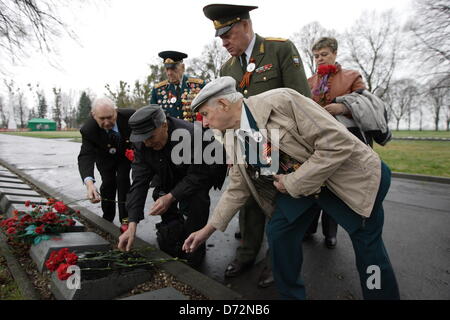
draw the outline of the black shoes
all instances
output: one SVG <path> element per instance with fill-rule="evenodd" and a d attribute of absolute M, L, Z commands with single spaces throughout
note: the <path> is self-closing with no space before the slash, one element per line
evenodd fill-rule
<path fill-rule="evenodd" d="M 326 247 L 330 249 L 334 249 L 336 247 L 337 241 L 336 237 L 330 237 L 328 238 L 329 237 L 325 238 L 325 243 Z"/>
<path fill-rule="evenodd" d="M 225 271 L 225 277 L 235 277 L 241 274 L 252 266 L 253 266 L 254 262 L 253 260 L 248 262 L 244 263 L 236 259 L 235 259 L 228 265 Z"/>
<path fill-rule="evenodd" d="M 272 285 L 274 282 L 273 274 L 271 268 L 270 268 L 267 266 L 265 266 L 262 271 L 258 281 L 258 286 L 262 288 L 266 288 Z"/>

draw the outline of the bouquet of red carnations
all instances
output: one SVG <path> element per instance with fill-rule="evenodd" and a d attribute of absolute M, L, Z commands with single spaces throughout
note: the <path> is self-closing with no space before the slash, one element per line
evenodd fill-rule
<path fill-rule="evenodd" d="M 68 227 L 75 225 L 75 220 L 69 213 L 69 208 L 61 201 L 57 201 L 53 199 L 48 199 L 48 201 L 44 207 L 39 205 L 31 204 L 29 200 L 25 202 L 25 206 L 30 208 L 30 211 L 19 211 L 15 210 L 12 218 L 5 219 L 0 222 L 0 226 L 12 240 L 29 244 L 39 244 L 41 241 L 50 239 L 53 236 L 57 236 L 59 233 L 67 231 Z"/>

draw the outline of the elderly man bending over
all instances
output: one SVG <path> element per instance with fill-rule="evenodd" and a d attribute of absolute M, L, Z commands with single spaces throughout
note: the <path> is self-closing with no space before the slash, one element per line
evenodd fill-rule
<path fill-rule="evenodd" d="M 125 205 L 126 196 L 130 188 L 130 172 L 132 159 L 126 158 L 126 151 L 132 149 L 132 145 L 129 139 L 131 131 L 128 121 L 135 110 L 131 109 L 117 109 L 113 101 L 108 98 L 100 98 L 94 100 L 91 112 L 91 116 L 83 125 L 80 130 L 82 138 L 82 142 L 78 160 L 79 172 L 87 190 L 87 197 L 94 203 L 101 201 L 103 214 L 103 218 L 111 222 L 114 220 L 116 208 L 115 200 L 117 191 L 119 215 L 120 221 L 122 225 L 121 231 L 126 230 L 128 214 Z M 95 164 L 102 178 L 102 182 L 99 194 L 95 186 L 94 166 Z"/>
<path fill-rule="evenodd" d="M 252 194 L 269 219 L 266 231 L 271 252 L 275 282 L 282 297 L 288 299 L 306 299 L 305 288 L 300 275 L 303 260 L 302 251 L 302 239 L 314 216 L 311 210 L 316 203 L 328 212 L 349 234 L 353 244 L 364 299 L 399 299 L 397 281 L 381 236 L 383 227 L 384 214 L 382 203 L 390 185 L 390 170 L 380 159 L 376 153 L 350 133 L 326 111 L 314 102 L 291 89 L 285 88 L 276 89 L 245 99 L 235 93 L 235 79 L 223 76 L 208 84 L 192 102 L 193 111 L 199 111 L 210 128 L 225 131 L 229 129 L 236 130 L 232 137 L 226 133 L 226 143 L 233 141 L 234 159 L 242 160 L 230 170 L 230 181 L 206 226 L 188 237 L 182 248 L 187 252 L 192 252 L 217 229 L 224 231 L 232 218 Z M 266 167 L 279 159 L 279 166 Z M 253 153 L 257 146 L 264 151 Z"/>

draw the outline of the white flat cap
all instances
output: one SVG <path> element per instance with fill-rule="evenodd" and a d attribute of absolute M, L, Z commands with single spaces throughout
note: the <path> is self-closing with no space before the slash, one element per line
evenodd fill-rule
<path fill-rule="evenodd" d="M 236 82 L 233 77 L 227 76 L 223 76 L 225 77 L 220 77 L 212 81 L 205 86 L 194 99 L 191 104 L 191 108 L 193 112 L 196 112 L 201 105 L 210 99 L 219 96 L 232 93 L 236 93 Z"/>

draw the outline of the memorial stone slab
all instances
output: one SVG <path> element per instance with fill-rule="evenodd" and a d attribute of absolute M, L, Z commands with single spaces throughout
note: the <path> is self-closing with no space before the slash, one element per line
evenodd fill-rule
<path fill-rule="evenodd" d="M 108 276 L 97 279 L 83 281 L 83 271 L 81 271 L 80 279 L 81 281 L 79 289 L 69 288 L 68 283 L 70 282 L 70 278 L 62 281 L 57 278 L 56 272 L 53 272 L 51 278 L 51 290 L 57 300 L 110 300 L 128 292 L 138 285 L 152 279 L 152 271 L 146 270 L 133 270 L 131 271 L 123 272 L 119 273 L 115 272 Z"/>
<path fill-rule="evenodd" d="M 18 179 L 19 177 L 13 173 L 12 173 L 8 171 L 7 170 L 3 171 L 0 170 L 0 177 L 9 178 L 14 178 Z"/>
<path fill-rule="evenodd" d="M 53 239 L 42 241 L 36 245 L 32 245 L 30 251 L 30 256 L 36 264 L 39 271 L 42 272 L 45 266 L 45 262 L 52 251 L 59 250 L 63 248 L 69 248 L 69 250 L 78 253 L 92 251 L 106 251 L 111 249 L 110 243 L 95 233 L 91 232 L 74 232 L 72 233 L 63 233 Z"/>
<path fill-rule="evenodd" d="M 188 297 L 183 294 L 179 291 L 172 287 L 168 287 L 160 289 L 159 289 L 132 296 L 121 299 L 119 300 L 188 300 Z"/>
<path fill-rule="evenodd" d="M 5 212 L 7 212 L 10 205 L 14 203 L 20 204 L 24 204 L 27 200 L 32 204 L 41 205 L 45 205 L 48 201 L 47 199 L 40 197 L 22 196 L 3 194 L 1 195 L 0 206 L 0 211 Z"/>
<path fill-rule="evenodd" d="M 27 190 L 31 190 L 31 187 L 28 185 L 24 183 L 20 183 L 4 182 L 0 182 L 0 188 L 5 188 L 18 189 Z"/>
<path fill-rule="evenodd" d="M 23 183 L 23 181 L 21 179 L 17 178 L 4 177 L 0 176 L 0 182 L 6 182 L 19 183 Z"/>
<path fill-rule="evenodd" d="M 26 207 L 26 206 L 22 204 L 18 204 L 12 203 L 9 207 L 7 211 L 7 217 L 11 219 L 14 215 L 14 211 L 16 210 L 20 212 L 28 212 L 30 209 L 30 207 Z M 74 217 L 75 223 L 75 225 L 67 227 L 67 230 L 64 232 L 82 232 L 86 230 L 86 227 L 80 222 L 75 218 Z"/>
<path fill-rule="evenodd" d="M 35 191 L 33 190 L 27 190 L 8 188 L 0 187 L 0 198 L 4 195 L 13 195 L 22 196 L 27 197 L 25 196 L 36 197 L 40 197 L 42 196 Z"/>

